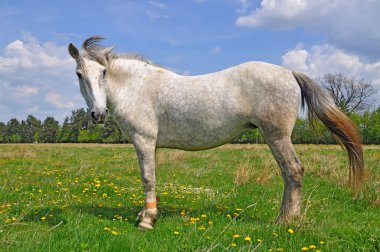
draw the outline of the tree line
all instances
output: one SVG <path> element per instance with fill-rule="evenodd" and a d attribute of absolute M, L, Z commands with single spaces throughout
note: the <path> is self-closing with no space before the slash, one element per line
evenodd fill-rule
<path fill-rule="evenodd" d="M 70 116 L 65 117 L 63 122 L 60 126 L 59 122 L 52 117 L 48 117 L 42 121 L 30 115 L 24 120 L 19 121 L 16 119 L 12 119 L 5 124 L 5 123 L 0 122 L 0 143 L 124 143 L 128 141 L 123 137 L 119 128 L 111 116 L 104 125 L 96 125 L 92 123 L 88 115 L 88 111 L 82 108 L 72 111 Z"/>
<path fill-rule="evenodd" d="M 122 134 L 118 126 L 111 116 L 104 125 L 96 125 L 91 122 L 88 111 L 82 108 L 71 112 L 71 116 L 67 116 L 61 125 L 52 117 L 48 117 L 43 121 L 39 120 L 31 115 L 21 122 L 16 119 L 12 119 L 6 123 L 0 122 L 0 143 L 127 143 L 126 138 Z M 352 119 L 357 125 L 362 137 L 363 144 L 380 144 L 380 106 L 374 110 L 369 110 L 374 103 L 371 96 L 376 92 L 371 84 L 362 80 L 354 78 L 349 78 L 340 73 L 328 74 L 317 80 L 331 95 L 336 105 Z M 330 133 L 320 122 L 316 122 L 312 128 L 307 119 L 300 117 L 296 121 L 292 136 L 293 143 L 314 144 L 332 144 L 336 142 Z M 231 142 L 233 143 L 265 143 L 258 129 L 246 132 Z"/>
<path fill-rule="evenodd" d="M 6 123 L 0 122 L 0 143 L 126 143 L 128 142 L 121 132 L 118 126 L 111 116 L 104 125 L 97 125 L 93 124 L 88 115 L 88 111 L 82 108 L 71 112 L 71 116 L 67 116 L 61 124 L 51 116 L 42 121 L 30 115 L 24 120 L 11 119 Z M 337 143 L 328 130 L 318 121 L 311 127 L 307 118 L 297 118 L 292 136 L 293 143 L 312 144 L 333 144 Z M 349 116 L 357 125 L 362 137 L 363 144 L 380 144 L 380 106 L 376 110 L 364 112 L 360 114 L 354 113 Z M 265 143 L 265 142 L 258 129 L 246 131 L 243 135 L 231 141 L 233 143 Z"/>

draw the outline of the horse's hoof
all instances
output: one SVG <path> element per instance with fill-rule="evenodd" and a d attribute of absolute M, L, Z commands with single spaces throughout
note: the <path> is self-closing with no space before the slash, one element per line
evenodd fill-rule
<path fill-rule="evenodd" d="M 138 230 L 143 231 L 151 230 L 153 229 L 153 225 L 152 221 L 148 220 L 145 218 L 139 223 L 138 228 Z"/>

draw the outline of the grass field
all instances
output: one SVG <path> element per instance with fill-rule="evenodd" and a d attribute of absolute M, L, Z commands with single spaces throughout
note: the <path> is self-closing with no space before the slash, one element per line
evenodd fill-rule
<path fill-rule="evenodd" d="M 339 146 L 321 145 L 304 145 L 296 147 L 306 171 L 303 189 L 303 214 L 299 223 L 275 225 L 274 221 L 278 213 L 283 185 L 279 170 L 267 146 L 263 145 L 229 145 L 212 150 L 199 152 L 186 152 L 174 150 L 159 150 L 157 154 L 157 192 L 160 199 L 159 205 L 160 217 L 153 231 L 141 232 L 136 229 L 134 220 L 143 205 L 143 194 L 136 156 L 133 148 L 127 145 L 0 145 L 0 250 L 5 251 L 307 251 L 380 251 L 380 146 L 365 146 L 366 181 L 358 201 L 352 199 L 348 181 L 348 173 L 346 156 Z"/>

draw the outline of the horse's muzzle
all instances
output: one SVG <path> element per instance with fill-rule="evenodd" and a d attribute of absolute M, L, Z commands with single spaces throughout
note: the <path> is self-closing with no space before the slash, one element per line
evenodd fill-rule
<path fill-rule="evenodd" d="M 106 122 L 106 120 L 108 113 L 108 109 L 105 109 L 104 112 L 100 113 L 98 113 L 94 111 L 91 112 L 91 117 L 94 124 L 102 124 Z"/>

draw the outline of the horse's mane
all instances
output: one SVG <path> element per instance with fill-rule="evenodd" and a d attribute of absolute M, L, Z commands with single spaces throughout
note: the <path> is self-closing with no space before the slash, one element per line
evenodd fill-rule
<path fill-rule="evenodd" d="M 140 61 L 151 65 L 158 66 L 160 66 L 147 59 L 142 56 L 142 55 L 134 53 L 118 54 L 111 54 L 107 57 L 101 52 L 107 47 L 104 47 L 100 42 L 106 38 L 99 36 L 93 36 L 88 38 L 83 42 L 82 47 L 85 52 L 84 57 L 86 57 L 91 60 L 93 60 L 106 67 L 109 67 L 115 59 L 132 59 Z"/>

